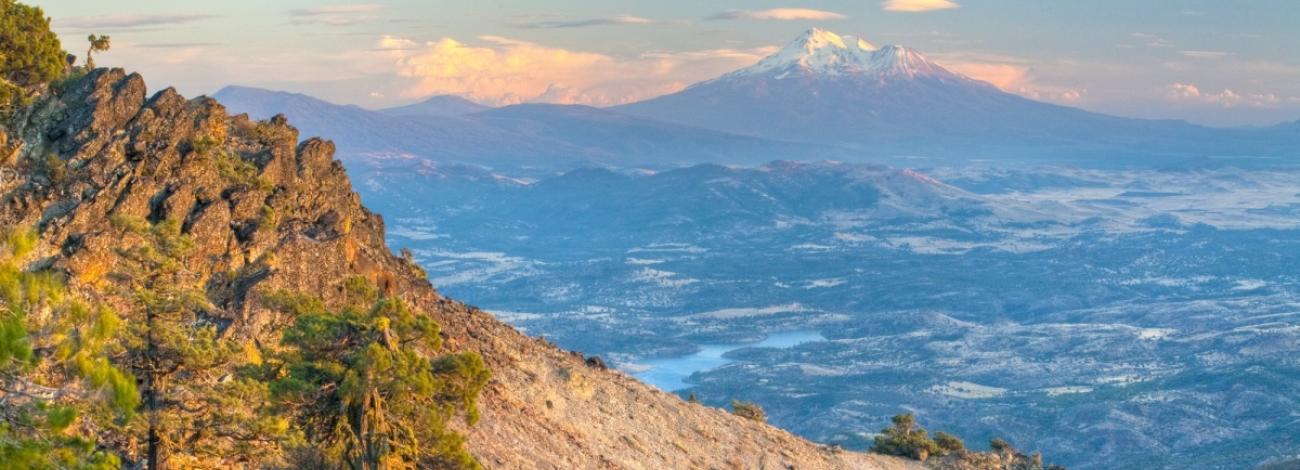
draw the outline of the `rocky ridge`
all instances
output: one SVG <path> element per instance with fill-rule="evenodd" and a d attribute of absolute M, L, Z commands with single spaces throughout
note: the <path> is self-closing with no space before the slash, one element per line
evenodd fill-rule
<path fill-rule="evenodd" d="M 278 341 L 277 329 L 287 320 L 264 305 L 262 294 L 280 288 L 317 295 L 333 306 L 343 303 L 343 279 L 359 275 L 438 319 L 450 349 L 479 351 L 493 372 L 493 379 L 481 400 L 482 420 L 468 432 L 471 451 L 489 468 L 796 468 L 921 469 L 915 461 L 840 451 L 806 441 L 778 429 L 740 418 L 720 410 L 690 404 L 616 372 L 587 365 L 582 356 L 527 337 L 482 310 L 439 296 L 416 265 L 391 253 L 384 243 L 384 220 L 362 206 L 329 142 L 315 138 L 299 142 L 298 132 L 279 116 L 260 122 L 228 114 L 221 104 L 209 98 L 186 99 L 171 88 L 149 95 L 142 77 L 116 69 L 100 69 L 68 82 L 16 114 L 0 138 L 0 226 L 30 226 L 40 230 L 40 246 L 26 264 L 65 272 L 74 291 L 126 309 L 128 300 L 115 293 L 113 271 L 120 247 L 139 242 L 110 227 L 114 219 L 178 220 L 198 244 L 185 265 L 205 278 L 204 287 L 215 310 L 209 313 L 226 337 L 263 344 Z M 215 143 L 234 151 L 215 160 L 197 149 Z"/>

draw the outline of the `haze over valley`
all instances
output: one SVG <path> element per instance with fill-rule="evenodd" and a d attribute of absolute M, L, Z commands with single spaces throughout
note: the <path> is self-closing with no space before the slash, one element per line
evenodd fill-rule
<path fill-rule="evenodd" d="M 903 408 L 977 441 L 1003 436 L 1075 468 L 1227 468 L 1282 457 L 1300 444 L 1292 419 L 1261 419 L 1273 410 L 1297 408 L 1297 301 L 1300 182 L 1294 125 L 1255 129 L 1213 129 L 1180 122 L 1116 118 L 1023 99 L 943 68 L 917 52 L 813 28 L 758 64 L 653 100 L 607 109 L 542 104 L 404 114 L 341 108 L 301 96 L 228 88 L 217 95 L 234 110 L 265 116 L 269 109 L 302 109 L 304 127 L 336 136 L 365 201 L 388 217 L 391 244 L 409 248 L 441 291 L 484 307 L 529 333 L 593 355 L 667 390 L 720 406 L 738 397 L 756 400 L 777 424 L 812 439 L 864 450 L 881 422 Z M 429 143 L 375 145 L 363 136 L 394 132 L 398 125 L 473 128 Z M 471 160 L 452 153 L 485 155 L 477 139 L 523 147 L 509 160 Z"/>
<path fill-rule="evenodd" d="M 0 468 L 64 469 L 291 468 L 409 469 L 1282 470 L 1300 467 L 1300 60 L 1300 5 L 1289 1 L 1063 2 L 944 0 L 802 0 L 796 3 L 573 0 L 474 2 L 101 2 L 90 0 L 0 0 L 0 437 Z"/>

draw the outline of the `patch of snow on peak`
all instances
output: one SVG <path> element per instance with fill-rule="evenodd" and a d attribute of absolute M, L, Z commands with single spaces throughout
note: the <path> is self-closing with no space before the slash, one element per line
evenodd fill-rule
<path fill-rule="evenodd" d="M 779 79 L 795 76 L 818 75 L 830 76 L 849 75 L 907 78 L 930 76 L 950 77 L 956 75 L 930 61 L 914 49 L 896 45 L 878 47 L 862 38 L 850 35 L 841 36 L 831 31 L 814 28 L 807 31 L 780 50 L 750 67 L 725 75 L 721 79 L 746 76 L 769 75 Z"/>

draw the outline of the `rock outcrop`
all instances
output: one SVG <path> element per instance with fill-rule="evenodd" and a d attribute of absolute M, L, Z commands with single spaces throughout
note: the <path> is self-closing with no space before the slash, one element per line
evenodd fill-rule
<path fill-rule="evenodd" d="M 329 142 L 314 138 L 299 142 L 298 132 L 281 117 L 259 122 L 229 114 L 219 103 L 209 98 L 186 99 L 170 88 L 150 96 L 140 75 L 99 68 L 18 112 L 0 135 L 0 226 L 37 227 L 41 242 L 29 265 L 64 271 L 76 291 L 128 309 L 128 300 L 114 295 L 112 272 L 119 261 L 118 249 L 136 242 L 110 227 L 116 219 L 176 220 L 198 245 L 186 261 L 187 269 L 200 273 L 222 335 L 248 342 L 274 343 L 285 320 L 263 305 L 261 294 L 283 288 L 313 294 L 336 306 L 345 301 L 344 279 L 359 275 L 438 319 L 450 349 L 479 351 L 494 374 L 481 400 L 482 419 L 468 431 L 471 451 L 489 468 L 607 468 L 902 469 L 921 468 L 916 461 L 834 450 L 722 411 L 688 403 L 614 371 L 585 364 L 583 357 L 522 334 L 483 311 L 439 296 L 419 268 L 386 248 L 383 219 L 362 206 Z M 214 144 L 234 152 L 214 155 L 203 151 Z"/>

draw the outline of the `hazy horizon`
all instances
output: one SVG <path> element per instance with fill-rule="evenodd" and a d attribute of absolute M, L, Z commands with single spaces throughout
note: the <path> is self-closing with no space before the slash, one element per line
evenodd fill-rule
<path fill-rule="evenodd" d="M 542 6 L 516 1 L 490 6 L 461 1 L 430 4 L 408 1 L 353 3 L 294 1 L 270 5 L 243 0 L 199 6 L 154 1 L 115 6 L 82 0 L 39 1 L 70 50 L 80 56 L 84 33 L 112 34 L 115 48 L 99 60 L 104 65 L 125 65 L 189 95 L 210 94 L 230 84 L 300 92 L 331 101 L 373 109 L 411 103 L 432 95 L 451 94 L 492 105 L 537 102 L 606 106 L 634 102 L 680 90 L 689 85 L 752 64 L 813 26 L 860 36 L 875 44 L 899 44 L 916 48 L 944 66 L 1028 98 L 1126 117 L 1183 120 L 1213 126 L 1268 125 L 1300 119 L 1300 57 L 1287 45 L 1300 43 L 1300 5 L 1286 2 L 1180 2 L 1156 5 L 1107 2 L 1046 8 L 1034 2 L 878 1 L 733 2 L 727 5 L 672 1 L 649 4 L 571 0 Z"/>

